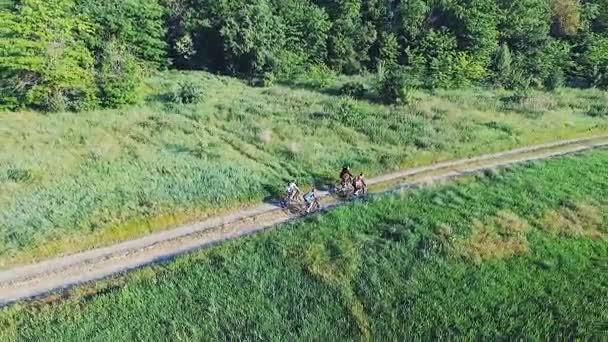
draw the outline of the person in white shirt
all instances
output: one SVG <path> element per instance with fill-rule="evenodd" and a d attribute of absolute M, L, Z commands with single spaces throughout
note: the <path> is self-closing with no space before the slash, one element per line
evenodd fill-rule
<path fill-rule="evenodd" d="M 287 189 L 287 200 L 289 201 L 293 201 L 297 195 L 301 192 L 294 179 L 288 186 Z"/>

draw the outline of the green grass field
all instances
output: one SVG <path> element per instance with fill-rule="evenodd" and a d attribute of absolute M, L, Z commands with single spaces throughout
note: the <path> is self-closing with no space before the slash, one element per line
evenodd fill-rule
<path fill-rule="evenodd" d="M 13 306 L 0 311 L 0 340 L 152 340 L 156 339 L 233 340 L 357 340 L 362 339 L 391 340 L 463 337 L 479 339 L 605 339 L 608 335 L 608 194 L 608 151 L 597 151 L 578 156 L 550 160 L 423 190 L 378 196 L 244 239 L 232 241 L 161 266 L 143 269 L 120 279 L 110 280 L 76 290 L 67 298 Z"/>
<path fill-rule="evenodd" d="M 533 92 L 513 103 L 511 93 L 477 89 L 414 94 L 415 102 L 408 106 L 394 107 L 332 95 L 344 79 L 329 80 L 323 88 L 302 82 L 265 88 L 252 88 L 235 79 L 191 72 L 186 74 L 164 73 L 150 81 L 147 104 L 118 110 L 77 113 L 42 114 L 28 112 L 0 114 L 0 267 L 80 250 L 138 236 L 261 200 L 282 188 L 285 178 L 296 178 L 302 184 L 330 183 L 343 163 L 375 175 L 398 168 L 560 139 L 608 132 L 608 123 L 598 110 L 608 106 L 608 95 L 596 90 L 564 90 L 555 94 Z M 203 88 L 203 102 L 192 105 L 178 105 L 167 102 L 165 96 L 179 81 L 189 79 Z"/>

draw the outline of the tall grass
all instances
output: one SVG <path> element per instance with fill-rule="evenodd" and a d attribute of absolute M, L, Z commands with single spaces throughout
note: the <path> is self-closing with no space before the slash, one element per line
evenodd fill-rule
<path fill-rule="evenodd" d="M 0 310 L 0 340 L 10 340 L 156 339 L 289 340 L 297 339 L 350 340 L 367 339 L 386 340 L 454 338 L 481 339 L 601 339 L 606 337 L 608 295 L 607 202 L 608 181 L 604 172 L 608 164 L 608 152 L 601 151 L 539 163 L 477 179 L 409 193 L 380 196 L 248 238 L 234 241 L 179 259 L 174 263 L 141 270 L 123 278 L 75 290 L 68 298 L 48 303 L 23 304 Z M 595 230 L 594 234 L 581 234 L 583 225 Z"/>
<path fill-rule="evenodd" d="M 445 91 L 433 95 L 421 92 L 414 94 L 415 102 L 405 107 L 384 106 L 369 101 L 335 96 L 325 89 L 339 86 L 343 80 L 332 78 L 326 80 L 330 85 L 320 90 L 283 86 L 253 88 L 233 79 L 193 73 L 164 73 L 150 82 L 148 104 L 119 110 L 44 115 L 30 112 L 0 113 L 0 266 L 82 249 L 144 234 L 221 210 L 274 196 L 286 178 L 295 178 L 302 184 L 332 183 L 336 172 L 344 163 L 373 174 L 401 167 L 427 163 L 437 160 L 500 150 L 516 146 L 607 131 L 605 118 L 589 114 L 589 104 L 604 101 L 600 91 L 565 90 L 555 97 L 555 105 L 546 108 L 535 104 L 533 109 L 543 115 L 523 116 L 520 109 L 532 102 L 523 102 L 515 109 L 501 105 L 506 93 L 483 90 Z M 186 104 L 167 101 L 177 84 L 190 84 L 204 95 L 198 103 Z"/>

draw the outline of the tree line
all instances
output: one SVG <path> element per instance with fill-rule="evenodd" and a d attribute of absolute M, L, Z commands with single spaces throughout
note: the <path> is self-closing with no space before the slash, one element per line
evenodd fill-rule
<path fill-rule="evenodd" d="M 425 88 L 451 88 L 482 84 L 515 89 L 532 87 L 552 89 L 562 85 L 608 88 L 608 0 L 103 0 L 19 0 L 0 8 L 0 108 L 16 109 L 27 107 L 45 110 L 81 110 L 99 106 L 113 107 L 136 102 L 143 78 L 150 71 L 168 68 L 211 71 L 263 82 L 277 78 L 288 78 L 319 66 L 344 74 L 355 74 L 367 71 L 389 70 L 392 77 Z"/>

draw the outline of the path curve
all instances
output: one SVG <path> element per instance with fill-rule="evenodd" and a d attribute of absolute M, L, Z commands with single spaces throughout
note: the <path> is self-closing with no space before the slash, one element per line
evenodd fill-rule
<path fill-rule="evenodd" d="M 35 298 L 57 290 L 63 290 L 82 283 L 97 280 L 144 266 L 169 260 L 177 256 L 187 253 L 227 240 L 254 233 L 297 218 L 292 214 L 271 204 L 262 204 L 252 208 L 213 218 L 171 230 L 159 232 L 140 238 L 105 247 L 0 271 L 0 306 L 21 300 Z M 585 151 L 591 149 L 608 147 L 608 136 L 598 136 L 586 138 L 565 140 L 552 143 L 527 147 L 471 158 L 439 163 L 428 166 L 409 169 L 379 176 L 369 180 L 370 193 L 379 193 L 388 191 L 403 190 L 438 182 L 491 169 Z M 346 203 L 335 196 L 321 191 L 321 203 L 324 210 Z"/>

